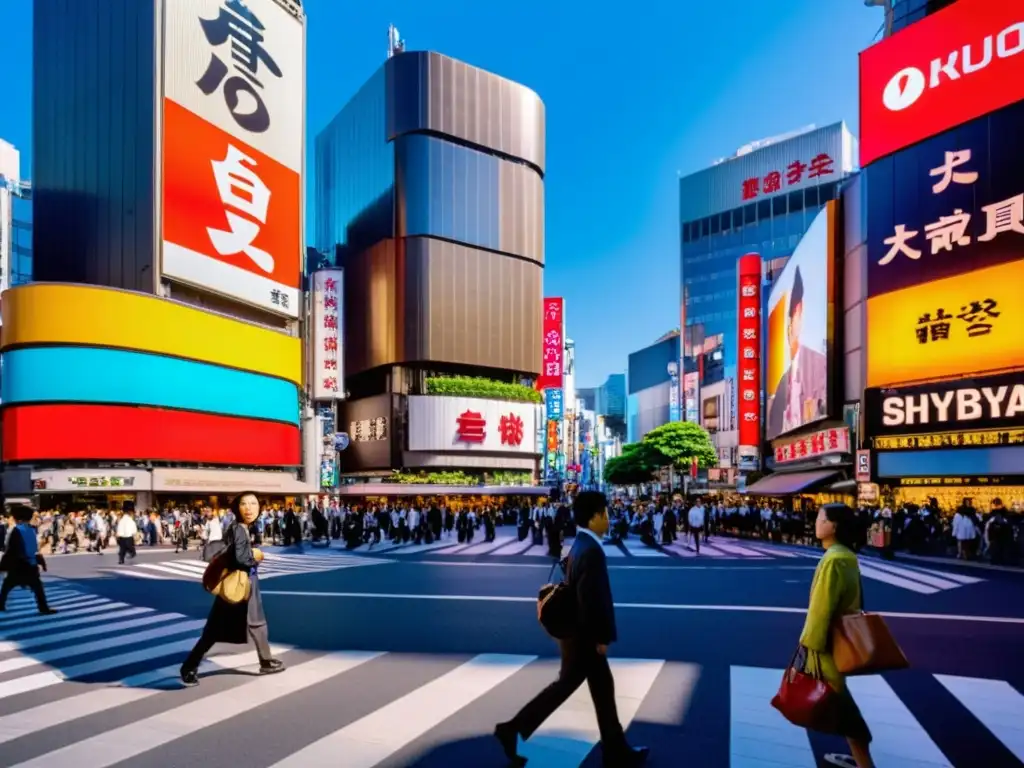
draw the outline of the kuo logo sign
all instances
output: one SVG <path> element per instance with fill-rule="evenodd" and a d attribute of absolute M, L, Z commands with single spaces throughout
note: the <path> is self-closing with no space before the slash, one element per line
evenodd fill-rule
<path fill-rule="evenodd" d="M 893 152 L 1024 99 L 1024 10 L 1018 2 L 994 2 L 990 0 L 962 0 L 862 52 L 860 61 L 861 141 L 861 166 Z"/>

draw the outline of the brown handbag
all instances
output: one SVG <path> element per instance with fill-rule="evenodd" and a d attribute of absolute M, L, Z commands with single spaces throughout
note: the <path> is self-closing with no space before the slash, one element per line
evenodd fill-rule
<path fill-rule="evenodd" d="M 839 672 L 847 676 L 866 675 L 909 668 L 909 662 L 890 631 L 882 616 L 862 611 L 840 616 L 833 624 L 831 631 L 831 644 L 833 659 Z M 861 590 L 863 604 L 863 588 Z"/>
<path fill-rule="evenodd" d="M 221 553 L 212 560 L 205 569 L 202 580 L 203 586 L 206 591 L 230 604 L 237 604 L 247 601 L 251 595 L 251 580 L 247 571 L 243 570 L 232 570 L 228 569 L 227 553 Z"/>

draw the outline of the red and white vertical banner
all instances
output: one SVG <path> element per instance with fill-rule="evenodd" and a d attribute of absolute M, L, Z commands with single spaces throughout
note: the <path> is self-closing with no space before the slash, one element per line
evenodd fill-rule
<path fill-rule="evenodd" d="M 737 310 L 738 324 L 737 342 L 738 346 L 737 405 L 738 427 L 738 457 L 756 458 L 759 454 L 761 442 L 761 360 L 762 352 L 761 295 L 762 261 L 758 254 L 751 253 L 740 257 L 738 264 L 738 306 Z"/>
<path fill-rule="evenodd" d="M 562 297 L 543 298 L 542 362 L 540 375 L 537 382 L 537 389 L 541 391 L 548 389 L 562 389 L 564 385 L 564 302 Z"/>
<path fill-rule="evenodd" d="M 343 271 L 335 269 L 317 271 L 313 275 L 313 288 L 312 325 L 313 395 L 314 400 L 335 400 L 344 398 L 343 363 L 343 317 L 342 308 L 343 296 L 342 289 Z"/>

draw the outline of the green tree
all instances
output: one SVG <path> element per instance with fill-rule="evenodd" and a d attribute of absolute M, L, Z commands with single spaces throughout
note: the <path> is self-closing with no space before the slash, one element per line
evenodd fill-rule
<path fill-rule="evenodd" d="M 609 458 L 605 463 L 603 477 L 605 482 L 614 485 L 634 485 L 650 481 L 653 471 L 657 466 L 654 453 L 650 447 L 642 443 L 624 444 L 621 456 Z"/>
<path fill-rule="evenodd" d="M 697 424 L 690 422 L 669 422 L 650 431 L 644 437 L 642 443 L 650 448 L 655 466 L 674 465 L 677 469 L 684 470 L 689 468 L 693 459 L 697 459 L 699 468 L 705 469 L 717 466 L 719 457 L 712 444 L 708 432 Z"/>

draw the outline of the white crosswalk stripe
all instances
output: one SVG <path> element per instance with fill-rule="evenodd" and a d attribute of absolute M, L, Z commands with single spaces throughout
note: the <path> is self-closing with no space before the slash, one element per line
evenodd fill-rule
<path fill-rule="evenodd" d="M 495 721 L 507 718 L 556 675 L 557 664 L 531 655 L 421 656 L 370 651 L 308 651 L 279 645 L 273 650 L 290 665 L 281 675 L 258 676 L 255 651 L 214 655 L 200 668 L 205 680 L 197 689 L 181 690 L 177 665 L 198 636 L 200 622 L 146 608 L 134 607 L 60 587 L 61 598 L 71 609 L 26 625 L 23 613 L 34 609 L 30 594 L 14 593 L 8 605 L 23 618 L 0 617 L 0 766 L 102 768 L 128 762 L 148 768 L 201 761 L 208 768 L 230 768 L 238 756 L 216 747 L 243 733 L 250 747 L 246 762 L 256 768 L 375 768 L 379 766 L 500 765 L 500 753 L 490 734 Z M 722 674 L 696 665 L 660 660 L 611 658 L 621 724 L 677 732 L 676 749 L 707 729 L 728 740 L 719 751 L 729 768 L 816 768 L 822 749 L 808 733 L 789 724 L 770 704 L 783 670 L 731 665 L 724 692 Z M 954 764 L 942 750 L 957 734 L 948 724 L 974 719 L 988 742 L 970 745 L 978 753 L 1024 760 L 1024 695 L 1007 680 L 935 675 L 910 670 L 893 676 L 912 675 L 895 689 L 882 675 L 851 678 L 847 681 L 873 733 L 872 751 L 878 768 L 973 768 L 969 763 Z M 581 687 L 519 750 L 532 767 L 577 768 L 598 745 L 600 735 L 586 685 Z M 272 723 L 284 714 L 302 724 L 302 742 L 283 738 L 281 728 L 252 728 L 252 723 Z M 653 694 L 660 680 L 688 688 L 680 701 Z M 940 685 L 951 694 L 937 710 L 933 695 Z M 670 764 L 682 755 L 659 756 L 657 740 L 652 745 L 656 760 Z M 90 603 L 97 612 L 72 614 L 78 603 Z M 706 703 L 701 709 L 686 705 L 695 696 Z M 36 693 L 45 687 L 54 689 L 44 700 Z M 700 754 L 684 756 L 700 765 Z M 345 701 L 344 708 L 324 704 Z"/>
<path fill-rule="evenodd" d="M 261 580 L 299 574 L 323 572 L 349 568 L 386 564 L 393 561 L 348 554 L 339 550 L 328 549 L 313 552 L 293 553 L 266 552 L 259 571 Z M 159 562 L 133 562 L 129 565 L 99 569 L 103 572 L 121 576 L 146 579 L 201 581 L 207 563 L 193 556 Z"/>

